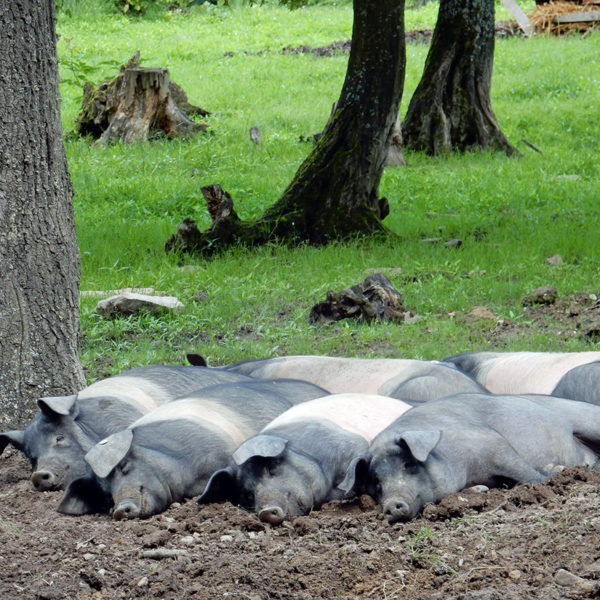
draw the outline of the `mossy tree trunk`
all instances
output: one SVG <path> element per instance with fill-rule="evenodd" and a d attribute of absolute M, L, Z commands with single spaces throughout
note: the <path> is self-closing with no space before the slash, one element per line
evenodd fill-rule
<path fill-rule="evenodd" d="M 387 156 L 388 140 L 396 121 L 403 88 L 405 67 L 404 0 L 354 0 L 353 40 L 344 84 L 333 116 L 313 150 L 300 167 L 292 181 L 277 202 L 267 210 L 258 221 L 245 222 L 232 218 L 219 219 L 207 230 L 182 243 L 169 241 L 168 248 L 209 253 L 232 243 L 260 244 L 273 239 L 294 243 L 306 242 L 319 244 L 356 234 L 365 234 L 385 230 L 382 221 L 389 212 L 387 199 L 378 197 L 378 187 Z"/>
<path fill-rule="evenodd" d="M 40 396 L 73 393 L 86 385 L 78 354 L 79 330 L 79 284 L 80 270 L 72 201 L 72 190 L 63 142 L 59 109 L 57 56 L 54 29 L 54 1 L 37 0 L 28 2 L 7 0 L 0 13 L 0 82 L 0 120 L 2 133 L 0 143 L 0 430 L 21 425 L 37 409 L 34 400 Z"/>
<path fill-rule="evenodd" d="M 467 151 L 476 149 L 502 151 L 509 155 L 518 153 L 501 131 L 491 107 L 490 96 L 494 49 L 494 0 L 441 0 L 438 17 L 421 80 L 411 100 L 402 127 L 403 140 L 405 147 L 435 155 L 455 150 Z"/>

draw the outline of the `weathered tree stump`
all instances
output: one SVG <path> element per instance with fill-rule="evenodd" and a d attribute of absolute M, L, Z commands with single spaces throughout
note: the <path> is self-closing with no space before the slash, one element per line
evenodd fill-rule
<path fill-rule="evenodd" d="M 207 116 L 208 112 L 189 103 L 185 91 L 169 78 L 168 70 L 163 68 L 140 68 L 138 50 L 127 63 L 121 67 L 119 75 L 111 80 L 102 81 L 97 87 L 87 81 L 85 85 L 81 112 L 76 121 L 76 130 L 83 135 L 90 135 L 102 142 L 121 140 L 125 142 L 143 141 L 157 133 L 171 137 L 188 136 L 207 129 L 207 125 L 194 122 L 186 115 L 194 113 Z"/>
<path fill-rule="evenodd" d="M 168 70 L 163 68 L 148 68 L 136 67 L 126 69 L 123 74 L 118 104 L 114 116 L 106 130 L 100 138 L 101 143 L 121 140 L 126 143 L 146 140 L 152 131 L 161 131 L 169 137 L 175 137 L 194 134 L 204 127 L 189 119 L 185 113 L 172 101 L 169 90 L 169 77 Z"/>

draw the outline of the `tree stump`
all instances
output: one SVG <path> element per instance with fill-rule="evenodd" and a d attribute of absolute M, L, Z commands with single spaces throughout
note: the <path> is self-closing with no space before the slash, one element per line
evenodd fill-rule
<path fill-rule="evenodd" d="M 90 135 L 103 142 L 111 142 L 119 139 L 125 142 L 143 141 L 157 133 L 171 137 L 191 135 L 207 129 L 207 125 L 197 123 L 188 118 L 188 114 L 209 115 L 208 111 L 189 103 L 186 92 L 169 78 L 168 70 L 163 68 L 141 68 L 138 50 L 129 61 L 121 67 L 119 74 L 111 80 L 104 80 L 97 87 L 87 81 L 84 87 L 82 110 L 76 121 L 76 130 L 83 135 Z"/>
<path fill-rule="evenodd" d="M 134 67 L 126 69 L 123 74 L 118 104 L 113 118 L 105 132 L 100 136 L 100 141 L 105 143 L 120 140 L 126 143 L 147 140 L 151 131 L 161 131 L 169 137 L 176 137 L 193 134 L 206 127 L 194 122 L 172 101 L 169 90 L 169 75 L 167 69 Z"/>

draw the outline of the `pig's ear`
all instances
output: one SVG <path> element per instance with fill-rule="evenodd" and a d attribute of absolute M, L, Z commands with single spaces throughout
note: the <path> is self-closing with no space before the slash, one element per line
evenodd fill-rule
<path fill-rule="evenodd" d="M 407 431 L 403 432 L 396 437 L 395 443 L 400 446 L 406 446 L 417 461 L 421 462 L 425 462 L 430 453 L 438 443 L 441 436 L 441 431 L 437 430 L 422 430 L 420 431 Z"/>
<path fill-rule="evenodd" d="M 125 429 L 102 440 L 89 450 L 85 457 L 85 459 L 98 477 L 106 478 L 110 473 L 128 453 L 130 448 L 133 437 L 133 433 L 131 429 Z"/>
<path fill-rule="evenodd" d="M 24 451 L 24 430 L 14 430 L 0 433 L 0 455 L 6 446 L 10 443 L 17 449 L 20 451 Z"/>
<path fill-rule="evenodd" d="M 95 477 L 91 475 L 73 480 L 66 489 L 57 507 L 57 511 L 64 514 L 77 515 L 92 513 L 103 513 L 109 511 L 113 503 L 112 497 L 104 491 Z"/>
<path fill-rule="evenodd" d="M 194 353 L 187 353 L 186 357 L 189 363 L 194 366 L 208 367 L 207 361 L 202 355 Z"/>
<path fill-rule="evenodd" d="M 39 398 L 37 401 L 38 406 L 44 416 L 50 420 L 55 420 L 63 416 L 71 415 L 74 419 L 77 415 L 77 407 L 76 405 L 77 395 L 69 395 L 71 396 L 47 397 Z"/>
<path fill-rule="evenodd" d="M 288 442 L 283 438 L 277 436 L 260 434 L 243 442 L 233 454 L 232 457 L 237 466 L 241 466 L 250 459 L 254 457 L 273 458 L 280 456 L 284 451 Z"/>
<path fill-rule="evenodd" d="M 233 500 L 237 495 L 236 479 L 234 470 L 230 465 L 226 468 L 216 471 L 209 480 L 203 493 L 197 500 L 198 504 L 203 504 L 215 502 L 222 502 L 228 500 Z"/>
<path fill-rule="evenodd" d="M 358 491 L 363 489 L 367 481 L 370 459 L 368 456 L 364 455 L 353 458 L 347 469 L 344 480 L 336 487 L 344 492 L 344 497 L 349 497 L 357 493 Z"/>

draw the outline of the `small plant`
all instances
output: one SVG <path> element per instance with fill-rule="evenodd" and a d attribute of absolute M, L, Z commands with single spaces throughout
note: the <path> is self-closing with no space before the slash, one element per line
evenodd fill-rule
<path fill-rule="evenodd" d="M 125 14 L 136 15 L 143 15 L 152 10 L 161 11 L 187 8 L 189 3 L 184 0 L 115 0 L 115 4 L 119 11 Z"/>

